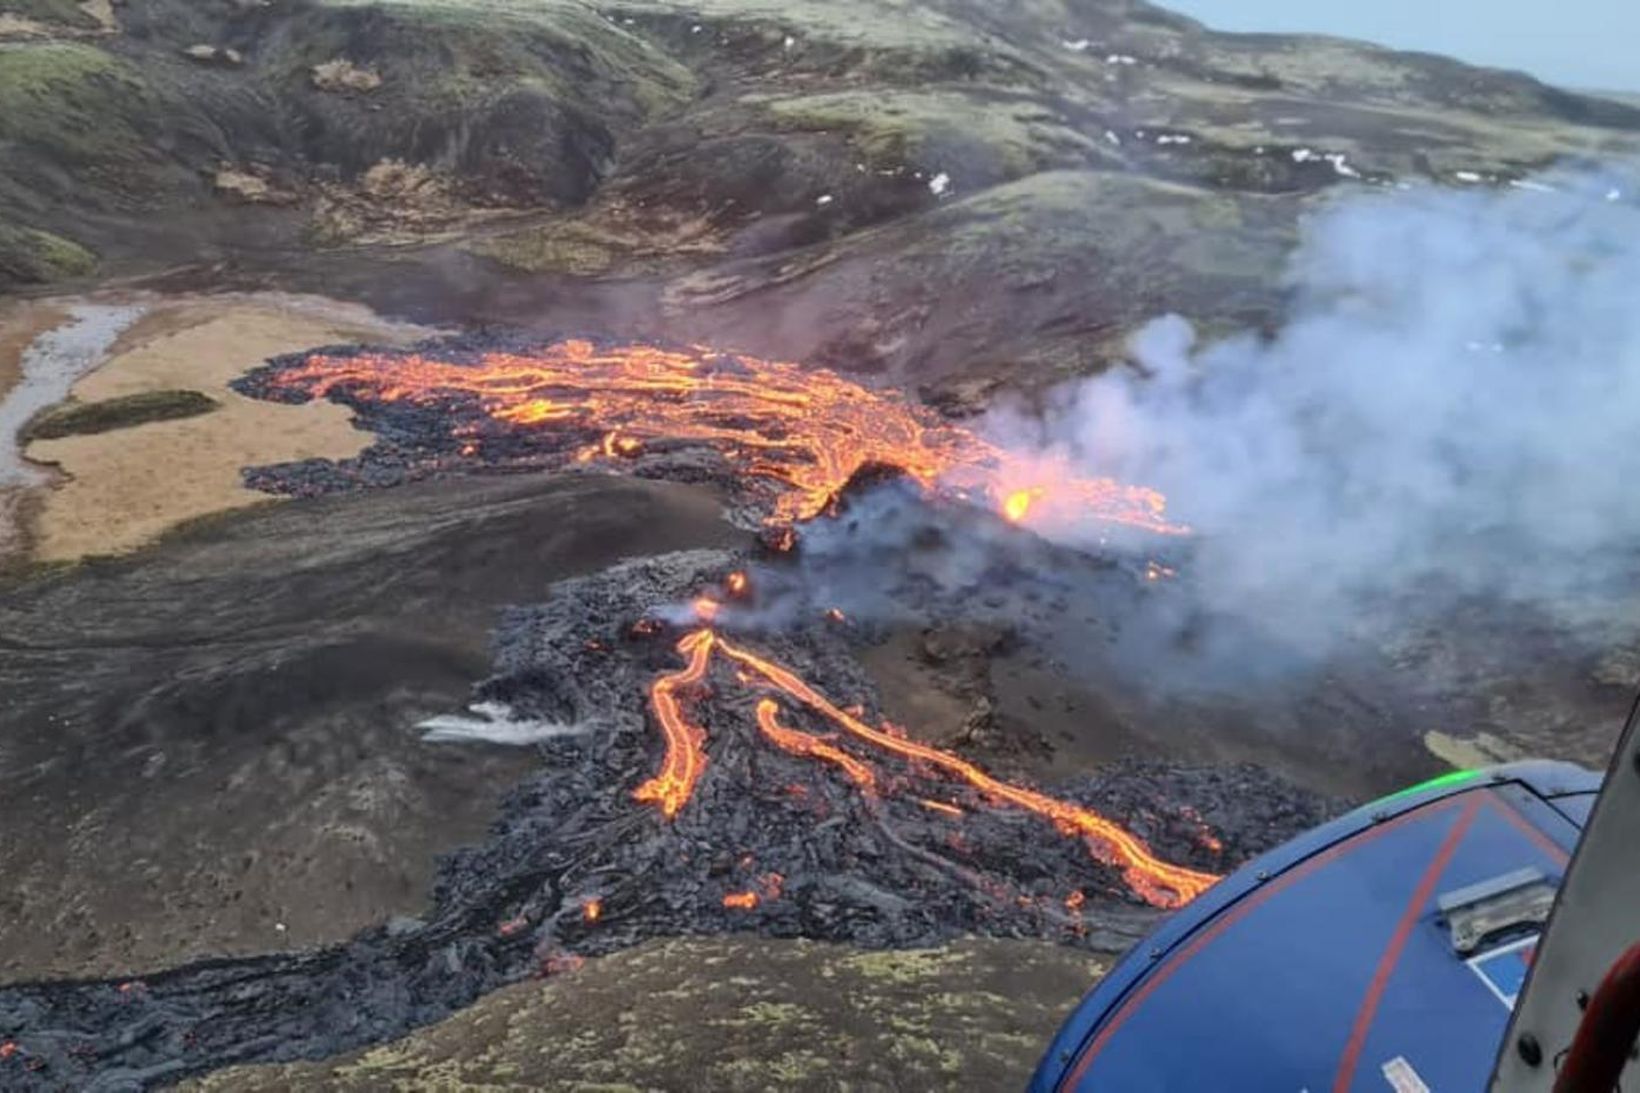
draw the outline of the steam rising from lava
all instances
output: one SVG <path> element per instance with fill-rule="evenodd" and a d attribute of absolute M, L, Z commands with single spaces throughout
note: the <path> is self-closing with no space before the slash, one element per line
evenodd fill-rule
<path fill-rule="evenodd" d="M 1564 626 L 1633 622 L 1640 521 L 1640 214 L 1634 185 L 1603 178 L 1551 178 L 1530 188 L 1494 191 L 1421 190 L 1352 200 L 1326 210 L 1310 224 L 1289 268 L 1290 319 L 1272 338 L 1246 334 L 1204 345 L 1181 318 L 1158 319 L 1132 341 L 1138 369 L 1116 371 L 1065 390 L 1048 422 L 998 416 L 988 435 L 1082 467 L 1156 484 L 1198 532 L 1184 576 L 1208 610 L 1269 622 L 1314 649 L 1380 610 L 1400 614 L 1410 595 L 1435 612 L 1456 595 L 1493 596 L 1534 607 Z"/>

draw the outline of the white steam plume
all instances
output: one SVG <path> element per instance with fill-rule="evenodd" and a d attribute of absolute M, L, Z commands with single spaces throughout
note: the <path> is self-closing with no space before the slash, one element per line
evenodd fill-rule
<path fill-rule="evenodd" d="M 509 746 L 527 746 L 560 737 L 582 734 L 591 731 L 593 726 L 589 724 L 569 724 L 519 717 L 511 707 L 503 703 L 481 702 L 470 706 L 468 714 L 450 714 L 436 716 L 418 723 L 417 727 L 424 730 L 423 741 L 432 743 L 484 742 Z"/>
<path fill-rule="evenodd" d="M 1287 321 L 1273 337 L 1242 335 L 1203 346 L 1184 320 L 1171 316 L 1151 323 L 1131 343 L 1138 369 L 1122 369 L 1070 387 L 1026 442 L 1019 418 L 991 422 L 1005 444 L 1030 442 L 1070 456 L 1089 474 L 1111 474 L 1167 491 L 1170 513 L 1197 530 L 1189 571 L 1207 609 L 1261 618 L 1296 638 L 1314 640 L 1415 596 L 1424 607 L 1447 595 L 1481 594 L 1521 602 L 1570 627 L 1631 621 L 1640 543 L 1640 215 L 1629 182 L 1558 177 L 1553 186 L 1492 192 L 1414 191 L 1341 202 L 1313 217 L 1289 266 Z"/>

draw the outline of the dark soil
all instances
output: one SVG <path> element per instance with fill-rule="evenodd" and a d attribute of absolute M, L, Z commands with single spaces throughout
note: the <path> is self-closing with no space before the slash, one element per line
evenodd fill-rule
<path fill-rule="evenodd" d="M 423 906 L 437 854 L 483 834 L 505 792 L 533 766 L 527 750 L 423 744 L 413 726 L 421 718 L 460 709 L 489 667 L 489 633 L 500 605 L 536 598 L 553 580 L 606 565 L 612 553 L 733 544 L 744 537 L 722 523 L 711 495 L 684 487 L 584 476 L 571 480 L 454 481 L 380 495 L 277 507 L 213 521 L 134 558 L 83 565 L 7 587 L 0 596 L 0 811 L 10 836 L 0 848 L 0 870 L 7 878 L 0 921 L 0 979 L 131 974 L 191 959 L 319 945 Z"/>

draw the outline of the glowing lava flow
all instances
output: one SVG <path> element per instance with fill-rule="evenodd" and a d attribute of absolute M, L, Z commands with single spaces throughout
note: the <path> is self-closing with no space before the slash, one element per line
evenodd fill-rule
<path fill-rule="evenodd" d="M 926 488 L 942 487 L 989 502 L 1017 522 L 1089 518 L 1170 534 L 1185 530 L 1165 519 L 1165 499 L 1154 490 L 1078 474 L 1067 461 L 1011 454 L 891 392 L 870 389 L 830 372 L 700 349 L 670 350 L 638 345 L 601 348 L 586 340 L 567 340 L 521 353 L 489 352 L 453 361 L 422 353 L 315 354 L 270 376 L 275 389 L 315 398 L 338 394 L 366 402 L 449 407 L 451 434 L 464 454 L 477 455 L 496 430 L 486 428 L 485 418 L 505 425 L 508 438 L 536 428 L 574 448 L 573 461 L 638 458 L 659 445 L 697 443 L 713 447 L 743 474 L 778 486 L 768 522 L 777 529 L 822 513 L 856 472 L 870 465 L 894 466 Z"/>
<path fill-rule="evenodd" d="M 1015 490 L 1007 494 L 1003 502 L 1003 513 L 1010 522 L 1019 523 L 1024 521 L 1036 499 L 1044 491 L 1039 487 Z"/>
<path fill-rule="evenodd" d="M 656 776 L 638 787 L 634 794 L 638 801 L 658 804 L 666 817 L 673 817 L 690 798 L 705 766 L 704 742 L 706 733 L 682 715 L 677 696 L 678 690 L 700 683 L 708 670 L 715 635 L 709 630 L 700 630 L 683 637 L 677 649 L 689 658 L 685 669 L 658 677 L 649 690 L 651 708 L 662 727 L 667 746 L 662 769 Z"/>
<path fill-rule="evenodd" d="M 838 765 L 850 779 L 869 795 L 876 793 L 876 777 L 870 767 L 844 752 L 808 734 L 781 726 L 777 720 L 778 704 L 772 699 L 765 698 L 759 701 L 756 711 L 757 722 L 762 733 L 778 747 L 792 754 L 823 759 Z"/>
<path fill-rule="evenodd" d="M 1122 870 L 1125 881 L 1137 894 L 1158 907 L 1175 907 L 1197 897 L 1219 878 L 1158 860 L 1140 838 L 1089 809 L 999 780 L 958 757 L 870 725 L 826 699 L 790 670 L 736 645 L 708 628 L 686 634 L 677 648 L 690 658 L 685 669 L 659 677 L 651 688 L 651 707 L 665 734 L 667 749 L 661 772 L 637 790 L 638 800 L 659 802 L 666 816 L 674 816 L 688 800 L 705 766 L 704 731 L 690 723 L 678 707 L 677 688 L 703 679 L 714 651 L 762 679 L 764 683 L 861 740 L 907 759 L 917 760 L 962 779 L 986 797 L 1042 815 L 1064 833 L 1084 837 L 1096 858 Z M 762 733 L 785 751 L 835 762 L 864 792 L 875 793 L 876 778 L 870 767 L 818 738 L 779 725 L 775 700 L 766 697 L 757 704 L 757 720 Z"/>

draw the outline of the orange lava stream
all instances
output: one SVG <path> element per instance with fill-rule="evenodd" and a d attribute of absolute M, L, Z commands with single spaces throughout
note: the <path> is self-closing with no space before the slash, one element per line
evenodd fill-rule
<path fill-rule="evenodd" d="M 871 768 L 861 761 L 807 733 L 796 731 L 780 725 L 777 719 L 778 705 L 773 699 L 766 698 L 759 701 L 756 710 L 757 723 L 765 736 L 779 748 L 795 755 L 824 759 L 837 765 L 869 796 L 876 793 L 876 777 Z"/>
<path fill-rule="evenodd" d="M 689 798 L 705 764 L 704 733 L 684 717 L 675 698 L 678 687 L 702 679 L 714 651 L 763 679 L 767 684 L 851 734 L 883 750 L 924 763 L 961 778 L 985 796 L 1042 815 L 1064 833 L 1084 837 L 1096 859 L 1121 869 L 1128 885 L 1145 900 L 1160 907 L 1176 907 L 1197 897 L 1219 877 L 1157 860 L 1141 839 L 1090 809 L 1001 781 L 958 757 L 870 725 L 826 699 L 790 670 L 735 644 L 710 629 L 699 629 L 682 638 L 678 649 L 691 657 L 685 669 L 659 677 L 651 687 L 651 707 L 666 736 L 667 750 L 661 773 L 638 789 L 638 800 L 659 802 L 666 816 L 673 816 Z M 875 790 L 875 777 L 869 767 L 819 739 L 779 725 L 775 700 L 766 698 L 758 702 L 757 719 L 762 733 L 783 750 L 836 762 L 862 789 Z"/>
<path fill-rule="evenodd" d="M 683 669 L 659 677 L 650 687 L 651 708 L 662 727 L 667 746 L 662 768 L 658 774 L 638 787 L 634 794 L 638 801 L 658 804 L 666 817 L 673 817 L 688 802 L 704 770 L 706 759 L 703 747 L 706 733 L 682 715 L 677 696 L 680 689 L 700 684 L 708 669 L 714 641 L 713 632 L 704 629 L 689 633 L 679 642 L 678 651 L 690 658 Z"/>
<path fill-rule="evenodd" d="M 321 398 L 340 388 L 385 402 L 430 403 L 470 395 L 494 421 L 517 427 L 572 430 L 582 436 L 598 436 L 575 452 L 575 460 L 636 458 L 658 442 L 698 442 L 714 447 L 743 473 L 780 485 L 768 522 L 777 528 L 822 513 L 855 472 L 870 464 L 893 465 L 927 489 L 940 485 L 989 502 L 1017 522 L 1089 517 L 1169 534 L 1186 530 L 1166 520 L 1163 495 L 1150 489 L 1077 474 L 1068 461 L 1011 454 L 890 391 L 873 390 L 825 370 L 696 350 L 669 350 L 640 345 L 600 348 L 585 340 L 566 340 L 524 353 L 489 352 L 466 364 L 419 354 L 312 355 L 301 365 L 277 374 L 273 383 Z"/>

